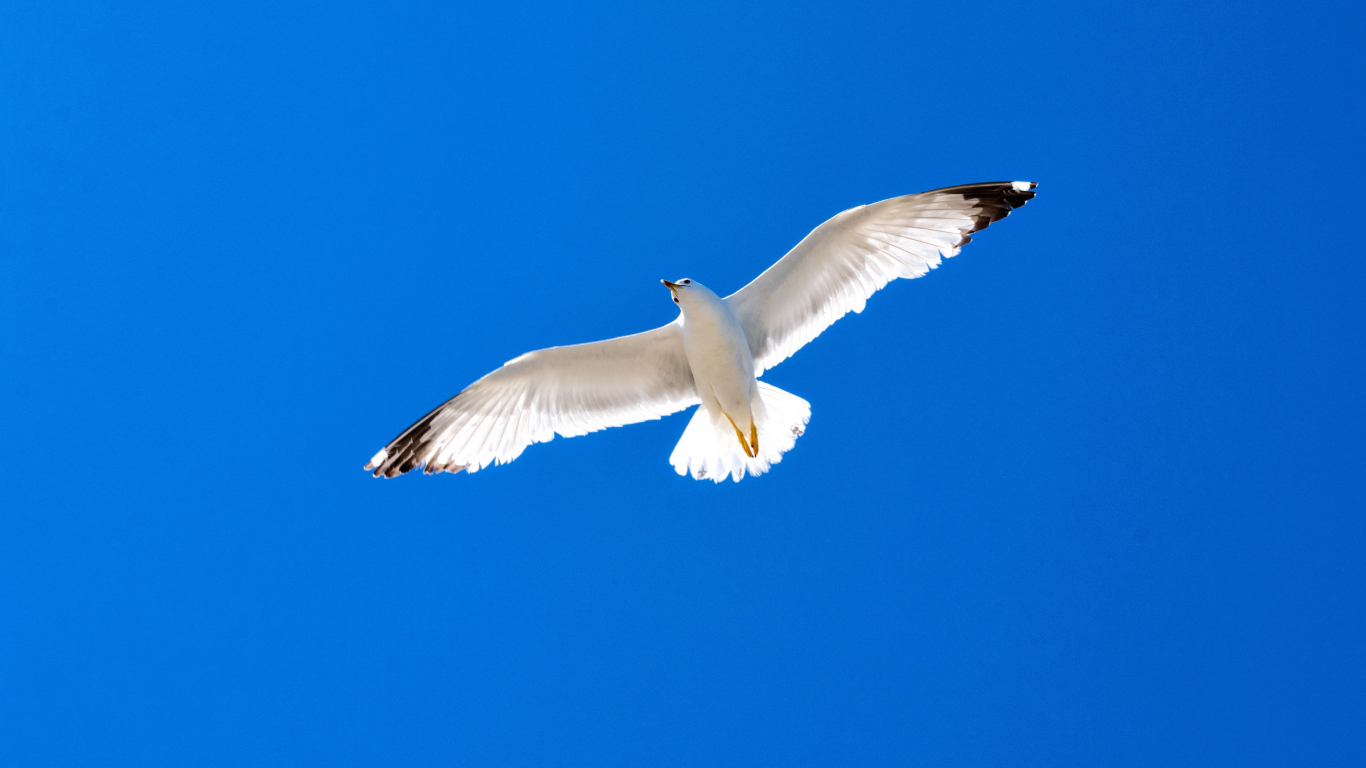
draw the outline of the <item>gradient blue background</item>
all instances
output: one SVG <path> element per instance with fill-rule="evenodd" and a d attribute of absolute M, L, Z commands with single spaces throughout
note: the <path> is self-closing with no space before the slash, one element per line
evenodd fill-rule
<path fill-rule="evenodd" d="M 1363 20 L 1360 3 L 1123 3 L 541 5 L 7 2 L 0 7 L 0 414 L 0 765 L 411 766 L 1360 765 L 1366 762 L 1366 527 L 1364 523 Z M 740 287 L 828 216 L 853 205 L 939 186 L 996 179 L 1037 180 L 1040 196 L 923 280 L 895 283 L 765 378 L 814 404 L 809 432 L 769 476 L 721 486 L 675 477 L 666 460 L 687 416 L 532 447 L 514 464 L 470 475 L 372 480 L 360 465 L 399 430 L 485 372 L 526 350 L 647 330 L 676 315 L 658 279 L 691 276 L 724 293 Z"/>

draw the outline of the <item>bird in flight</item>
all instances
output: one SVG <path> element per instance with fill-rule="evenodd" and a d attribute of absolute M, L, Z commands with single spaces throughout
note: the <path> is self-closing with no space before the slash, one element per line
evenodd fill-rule
<path fill-rule="evenodd" d="M 678 474 L 718 482 L 766 473 L 804 432 L 811 410 L 808 402 L 758 379 L 768 370 L 789 357 L 850 311 L 862 312 L 867 298 L 895 278 L 919 278 L 970 241 L 972 235 L 1034 198 L 1036 183 L 1015 181 L 969 184 L 898 197 L 846 210 L 817 227 L 782 258 L 738 292 L 723 298 L 691 278 L 662 282 L 681 311 L 674 321 L 657 329 L 603 341 L 532 351 L 505 363 L 417 421 L 371 458 L 364 468 L 378 477 L 392 477 L 420 468 L 427 474 L 478 470 L 514 460 L 531 444 L 659 418 L 700 403 L 669 459 Z"/>

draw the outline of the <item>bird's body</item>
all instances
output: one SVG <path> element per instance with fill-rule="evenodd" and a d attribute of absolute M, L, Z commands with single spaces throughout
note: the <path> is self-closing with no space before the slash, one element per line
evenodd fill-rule
<path fill-rule="evenodd" d="M 681 327 L 685 352 L 702 407 L 715 417 L 726 416 L 742 434 L 748 436 L 755 428 L 752 402 L 758 391 L 752 355 L 742 326 L 725 300 L 700 284 L 689 281 L 675 284 L 683 317 Z"/>
<path fill-rule="evenodd" d="M 415 423 L 372 458 L 365 468 L 387 478 L 421 467 L 426 473 L 470 471 L 515 459 L 528 445 L 661 417 L 700 404 L 669 459 L 678 473 L 721 481 L 766 473 L 803 433 L 811 413 L 808 402 L 758 379 L 846 313 L 862 311 L 866 299 L 892 279 L 920 277 L 971 240 L 970 236 L 1034 197 L 1032 182 L 993 182 L 960 186 L 896 198 L 842 212 L 815 229 L 790 252 L 743 289 L 724 298 L 690 279 L 666 283 L 681 311 L 677 320 L 656 330 L 599 342 L 538 350 L 509 361 Z"/>

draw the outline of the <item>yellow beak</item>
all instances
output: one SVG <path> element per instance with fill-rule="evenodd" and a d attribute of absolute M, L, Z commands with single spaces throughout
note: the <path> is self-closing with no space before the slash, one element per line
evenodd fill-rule
<path fill-rule="evenodd" d="M 661 280 L 662 283 L 667 287 L 676 295 L 676 291 L 678 287 L 678 284 L 667 280 Z"/>

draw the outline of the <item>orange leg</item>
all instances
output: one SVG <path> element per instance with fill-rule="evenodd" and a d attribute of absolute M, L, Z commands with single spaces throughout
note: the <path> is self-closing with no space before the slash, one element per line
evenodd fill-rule
<path fill-rule="evenodd" d="M 729 416 L 725 414 L 735 430 L 739 441 L 745 454 L 750 458 L 754 458 L 757 453 L 757 436 L 753 422 L 751 425 L 751 433 L 754 443 L 754 449 L 752 450 L 743 433 Z"/>

